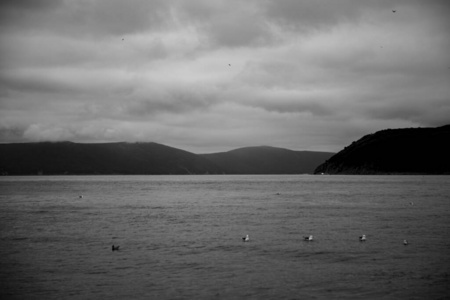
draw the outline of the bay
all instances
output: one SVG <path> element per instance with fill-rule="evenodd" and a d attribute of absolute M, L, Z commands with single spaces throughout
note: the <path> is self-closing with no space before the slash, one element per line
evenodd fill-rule
<path fill-rule="evenodd" d="M 2 299 L 101 299 L 111 297 L 122 299 L 378 299 L 446 299 L 450 294 L 450 241 L 450 176 L 374 176 L 252 175 L 203 175 L 199 176 L 52 176 L 0 177 L 0 295 Z M 304 241 L 303 236 L 314 235 L 314 242 Z M 366 234 L 366 242 L 358 241 L 361 234 Z M 247 233 L 250 237 L 249 243 L 241 240 Z M 112 251 L 112 245 L 120 245 L 120 251 Z"/>

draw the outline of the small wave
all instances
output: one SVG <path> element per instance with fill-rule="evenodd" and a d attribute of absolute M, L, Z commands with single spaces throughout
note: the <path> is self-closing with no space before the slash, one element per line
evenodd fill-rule
<path fill-rule="evenodd" d="M 26 237 L 14 237 L 16 238 L 11 238 L 11 240 L 16 241 L 28 240 L 30 238 Z"/>
<path fill-rule="evenodd" d="M 93 275 L 106 274 L 109 272 L 102 270 L 94 270 L 92 271 L 87 271 L 86 274 Z"/>
<path fill-rule="evenodd" d="M 29 237 L 18 237 L 10 236 L 6 236 L 1 238 L 0 239 L 0 240 L 5 241 L 25 241 L 29 239 Z"/>
<path fill-rule="evenodd" d="M 218 245 L 214 247 L 212 247 L 211 246 L 210 251 L 220 251 L 229 252 L 233 252 L 240 248 L 239 246 L 235 245 Z"/>
<path fill-rule="evenodd" d="M 152 209 L 163 209 L 166 207 L 162 206 L 152 206 L 148 208 Z"/>

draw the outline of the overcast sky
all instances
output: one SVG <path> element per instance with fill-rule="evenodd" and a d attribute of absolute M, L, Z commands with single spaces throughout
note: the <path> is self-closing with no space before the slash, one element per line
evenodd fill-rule
<path fill-rule="evenodd" d="M 328 151 L 336 152 L 363 136 L 385 128 L 433 127 L 450 124 L 450 0 L 441 0 L 148 0 L 0 0 L 0 142 L 70 141 L 83 142 L 151 141 L 198 153 L 226 151 L 245 146 L 269 145 L 296 150 Z"/>

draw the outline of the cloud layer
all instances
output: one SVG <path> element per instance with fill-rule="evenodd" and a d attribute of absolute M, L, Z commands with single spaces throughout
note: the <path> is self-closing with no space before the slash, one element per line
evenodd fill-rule
<path fill-rule="evenodd" d="M 302 150 L 338 151 L 363 135 L 387 128 L 439 126 L 450 123 L 450 25 L 450 5 L 445 1 L 367 1 L 345 0 L 336 1 L 260 0 L 239 1 L 211 0 L 137 0 L 131 1 L 107 0 L 50 1 L 46 0 L 7 0 L 0 3 L 0 142 L 46 141 L 69 140 L 78 142 L 153 141 L 199 153 L 230 150 L 237 147 L 263 144 Z"/>

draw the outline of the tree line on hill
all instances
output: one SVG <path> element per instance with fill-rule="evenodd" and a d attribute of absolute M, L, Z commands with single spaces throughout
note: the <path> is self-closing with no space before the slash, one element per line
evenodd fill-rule
<path fill-rule="evenodd" d="M 0 172 L 4 175 L 51 175 L 138 174 L 152 174 L 157 175 L 172 174 L 312 174 L 318 165 L 330 157 L 335 153 L 306 151 L 295 151 L 279 148 L 262 146 L 241 148 L 227 152 L 208 154 L 196 154 L 175 148 L 151 142 L 147 143 L 109 143 L 87 144 L 68 142 L 42 142 L 38 143 L 28 143 L 0 144 Z"/>
<path fill-rule="evenodd" d="M 445 126 L 434 128 L 422 128 L 388 129 L 367 135 L 349 145 L 316 168 L 315 174 L 450 174 L 450 124 Z"/>
<path fill-rule="evenodd" d="M 150 174 L 154 175 L 173 174 L 450 174 L 450 125 L 439 127 L 427 128 L 386 129 L 363 137 L 337 153 L 310 151 L 295 151 L 287 149 L 266 146 L 241 148 L 225 152 L 206 154 L 195 154 L 179 149 L 151 142 L 145 143 L 109 143 L 87 144 L 68 142 L 50 142 L 28 143 L 0 144 L 0 175 L 73 175 Z"/>

